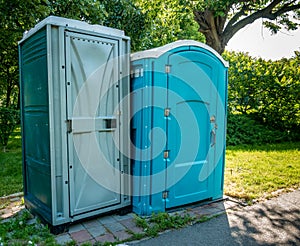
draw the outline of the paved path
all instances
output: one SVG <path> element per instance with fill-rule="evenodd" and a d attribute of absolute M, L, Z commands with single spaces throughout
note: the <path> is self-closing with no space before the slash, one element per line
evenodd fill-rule
<path fill-rule="evenodd" d="M 134 219 L 134 215 L 135 214 L 131 213 L 123 216 L 116 215 L 114 214 L 105 216 L 101 216 L 92 220 L 88 220 L 85 222 L 75 224 L 70 227 L 68 232 L 57 236 L 56 239 L 59 244 L 64 244 L 74 239 L 79 245 L 84 242 L 88 242 L 92 243 L 99 242 L 103 243 L 106 242 L 114 242 L 126 240 L 131 238 L 133 233 L 143 233 L 142 229 L 136 226 Z M 228 200 L 221 201 L 205 205 L 203 204 L 198 204 L 191 206 L 186 207 L 181 209 L 181 213 L 184 211 L 191 216 L 199 219 L 203 216 L 210 216 L 223 213 L 228 209 L 232 209 L 239 206 L 239 204 Z"/>
<path fill-rule="evenodd" d="M 165 233 L 156 238 L 133 243 L 129 243 L 131 244 L 144 246 L 161 245 L 167 246 L 186 245 L 248 245 L 300 245 L 300 190 L 282 195 L 278 197 L 255 205 L 234 210 L 230 209 L 224 214 L 207 222 L 201 224 L 197 224 L 183 229 Z"/>
<path fill-rule="evenodd" d="M 205 205 L 199 204 L 185 207 L 180 210 L 200 219 L 203 215 L 210 216 L 221 214 L 217 217 L 206 222 L 190 226 L 183 229 L 166 232 L 155 238 L 133 242 L 126 243 L 126 245 L 148 246 L 157 245 L 171 246 L 184 245 L 248 245 L 300 245 L 300 189 L 283 195 L 253 206 L 243 207 L 237 203 L 227 200 L 217 202 Z M 73 240 L 79 245 L 85 242 L 89 242 L 93 244 L 96 242 L 114 242 L 128 239 L 132 237 L 132 233 L 142 233 L 141 228 L 137 227 L 134 222 L 133 213 L 124 216 L 114 215 L 100 216 L 94 219 L 72 225 L 67 232 L 56 236 L 57 242 L 63 245 Z M 11 204 L 4 209 L 0 210 L 0 217 L 7 220 L 24 208 L 19 196 L 10 198 Z"/>

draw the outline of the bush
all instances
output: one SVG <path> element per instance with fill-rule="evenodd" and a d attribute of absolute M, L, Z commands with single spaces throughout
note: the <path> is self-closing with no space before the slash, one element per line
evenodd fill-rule
<path fill-rule="evenodd" d="M 300 88 L 300 54 L 295 51 L 295 57 L 288 59 L 283 59 L 276 61 L 266 61 L 260 58 L 254 58 L 245 53 L 225 52 L 223 55 L 225 59 L 229 61 L 230 65 L 229 70 L 228 99 L 228 108 L 231 113 L 249 115 L 259 123 L 272 129 L 279 130 L 283 132 L 289 132 L 294 137 L 300 135 L 300 106 L 299 102 Z"/>
<path fill-rule="evenodd" d="M 5 152 L 5 147 L 7 146 L 9 138 L 11 134 L 14 130 L 17 124 L 18 125 L 20 122 L 20 115 L 18 110 L 7 108 L 0 107 L 0 145 L 2 145 Z"/>
<path fill-rule="evenodd" d="M 267 127 L 254 120 L 250 115 L 238 114 L 229 114 L 227 121 L 227 138 L 226 136 L 227 145 L 255 144 L 276 143 L 294 140 L 295 136 L 290 134 L 290 132 L 286 131 L 283 132 L 278 130 Z"/>

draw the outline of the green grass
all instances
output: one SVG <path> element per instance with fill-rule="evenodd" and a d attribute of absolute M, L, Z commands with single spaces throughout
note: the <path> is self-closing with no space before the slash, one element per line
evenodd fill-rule
<path fill-rule="evenodd" d="M 300 153 L 300 142 L 294 143 L 268 144 L 261 146 L 242 146 L 228 147 L 226 153 L 225 186 L 225 194 L 234 197 L 250 202 L 254 199 L 268 198 L 273 196 L 275 191 L 280 190 L 287 190 L 291 188 L 296 188 L 300 187 L 300 163 L 299 159 Z M 0 196 L 8 195 L 13 193 L 22 191 L 22 163 L 21 143 L 20 128 L 18 128 L 10 139 L 5 152 L 0 151 Z"/>
<path fill-rule="evenodd" d="M 58 245 L 55 240 L 54 236 L 50 232 L 47 226 L 45 226 L 38 221 L 34 223 L 30 223 L 30 220 L 33 219 L 32 215 L 28 211 L 24 211 L 21 213 L 19 213 L 13 218 L 8 221 L 2 222 L 0 220 L 0 245 L 51 245 L 55 246 Z"/>
<path fill-rule="evenodd" d="M 257 200 L 271 197 L 276 195 L 276 191 L 280 190 L 284 191 L 293 188 L 300 188 L 300 142 L 290 143 L 272 144 L 261 146 L 242 146 L 228 147 L 226 153 L 225 184 L 225 194 L 236 198 L 243 199 L 247 202 L 251 203 L 255 199 Z"/>
<path fill-rule="evenodd" d="M 137 226 L 141 227 L 144 231 L 146 233 L 142 234 L 138 234 L 138 236 L 142 236 L 155 237 L 159 234 L 157 233 L 164 231 L 168 229 L 177 229 L 185 227 L 189 224 L 195 221 L 195 218 L 191 217 L 188 213 L 181 214 L 181 215 L 176 213 L 173 215 L 163 212 L 161 212 L 156 214 L 152 214 L 150 218 L 148 219 L 142 218 L 138 216 L 135 217 L 135 221 Z"/>
<path fill-rule="evenodd" d="M 21 143 L 21 139 L 20 128 L 17 128 L 10 138 L 5 152 L 0 148 L 0 197 L 3 196 L 22 191 L 23 184 L 22 181 L 22 158 Z"/>

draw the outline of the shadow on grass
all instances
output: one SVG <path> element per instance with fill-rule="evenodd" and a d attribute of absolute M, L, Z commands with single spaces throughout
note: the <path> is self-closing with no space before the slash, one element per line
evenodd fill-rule
<path fill-rule="evenodd" d="M 227 150 L 236 151 L 267 151 L 265 152 L 272 151 L 276 151 L 280 152 L 281 151 L 296 150 L 300 150 L 300 142 L 285 142 L 283 143 L 270 144 L 258 145 L 246 145 L 230 146 L 226 146 Z"/>

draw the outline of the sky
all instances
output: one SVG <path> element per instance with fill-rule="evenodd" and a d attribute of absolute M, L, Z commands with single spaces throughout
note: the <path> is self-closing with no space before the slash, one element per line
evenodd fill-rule
<path fill-rule="evenodd" d="M 260 19 L 240 30 L 233 36 L 226 47 L 226 50 L 232 50 L 237 51 L 248 52 L 250 56 L 256 57 L 260 57 L 267 60 L 277 60 L 283 58 L 288 58 L 293 57 L 296 50 L 300 51 L 300 29 L 290 32 L 286 30 L 283 30 L 272 36 L 270 31 L 262 26 L 262 20 Z"/>

